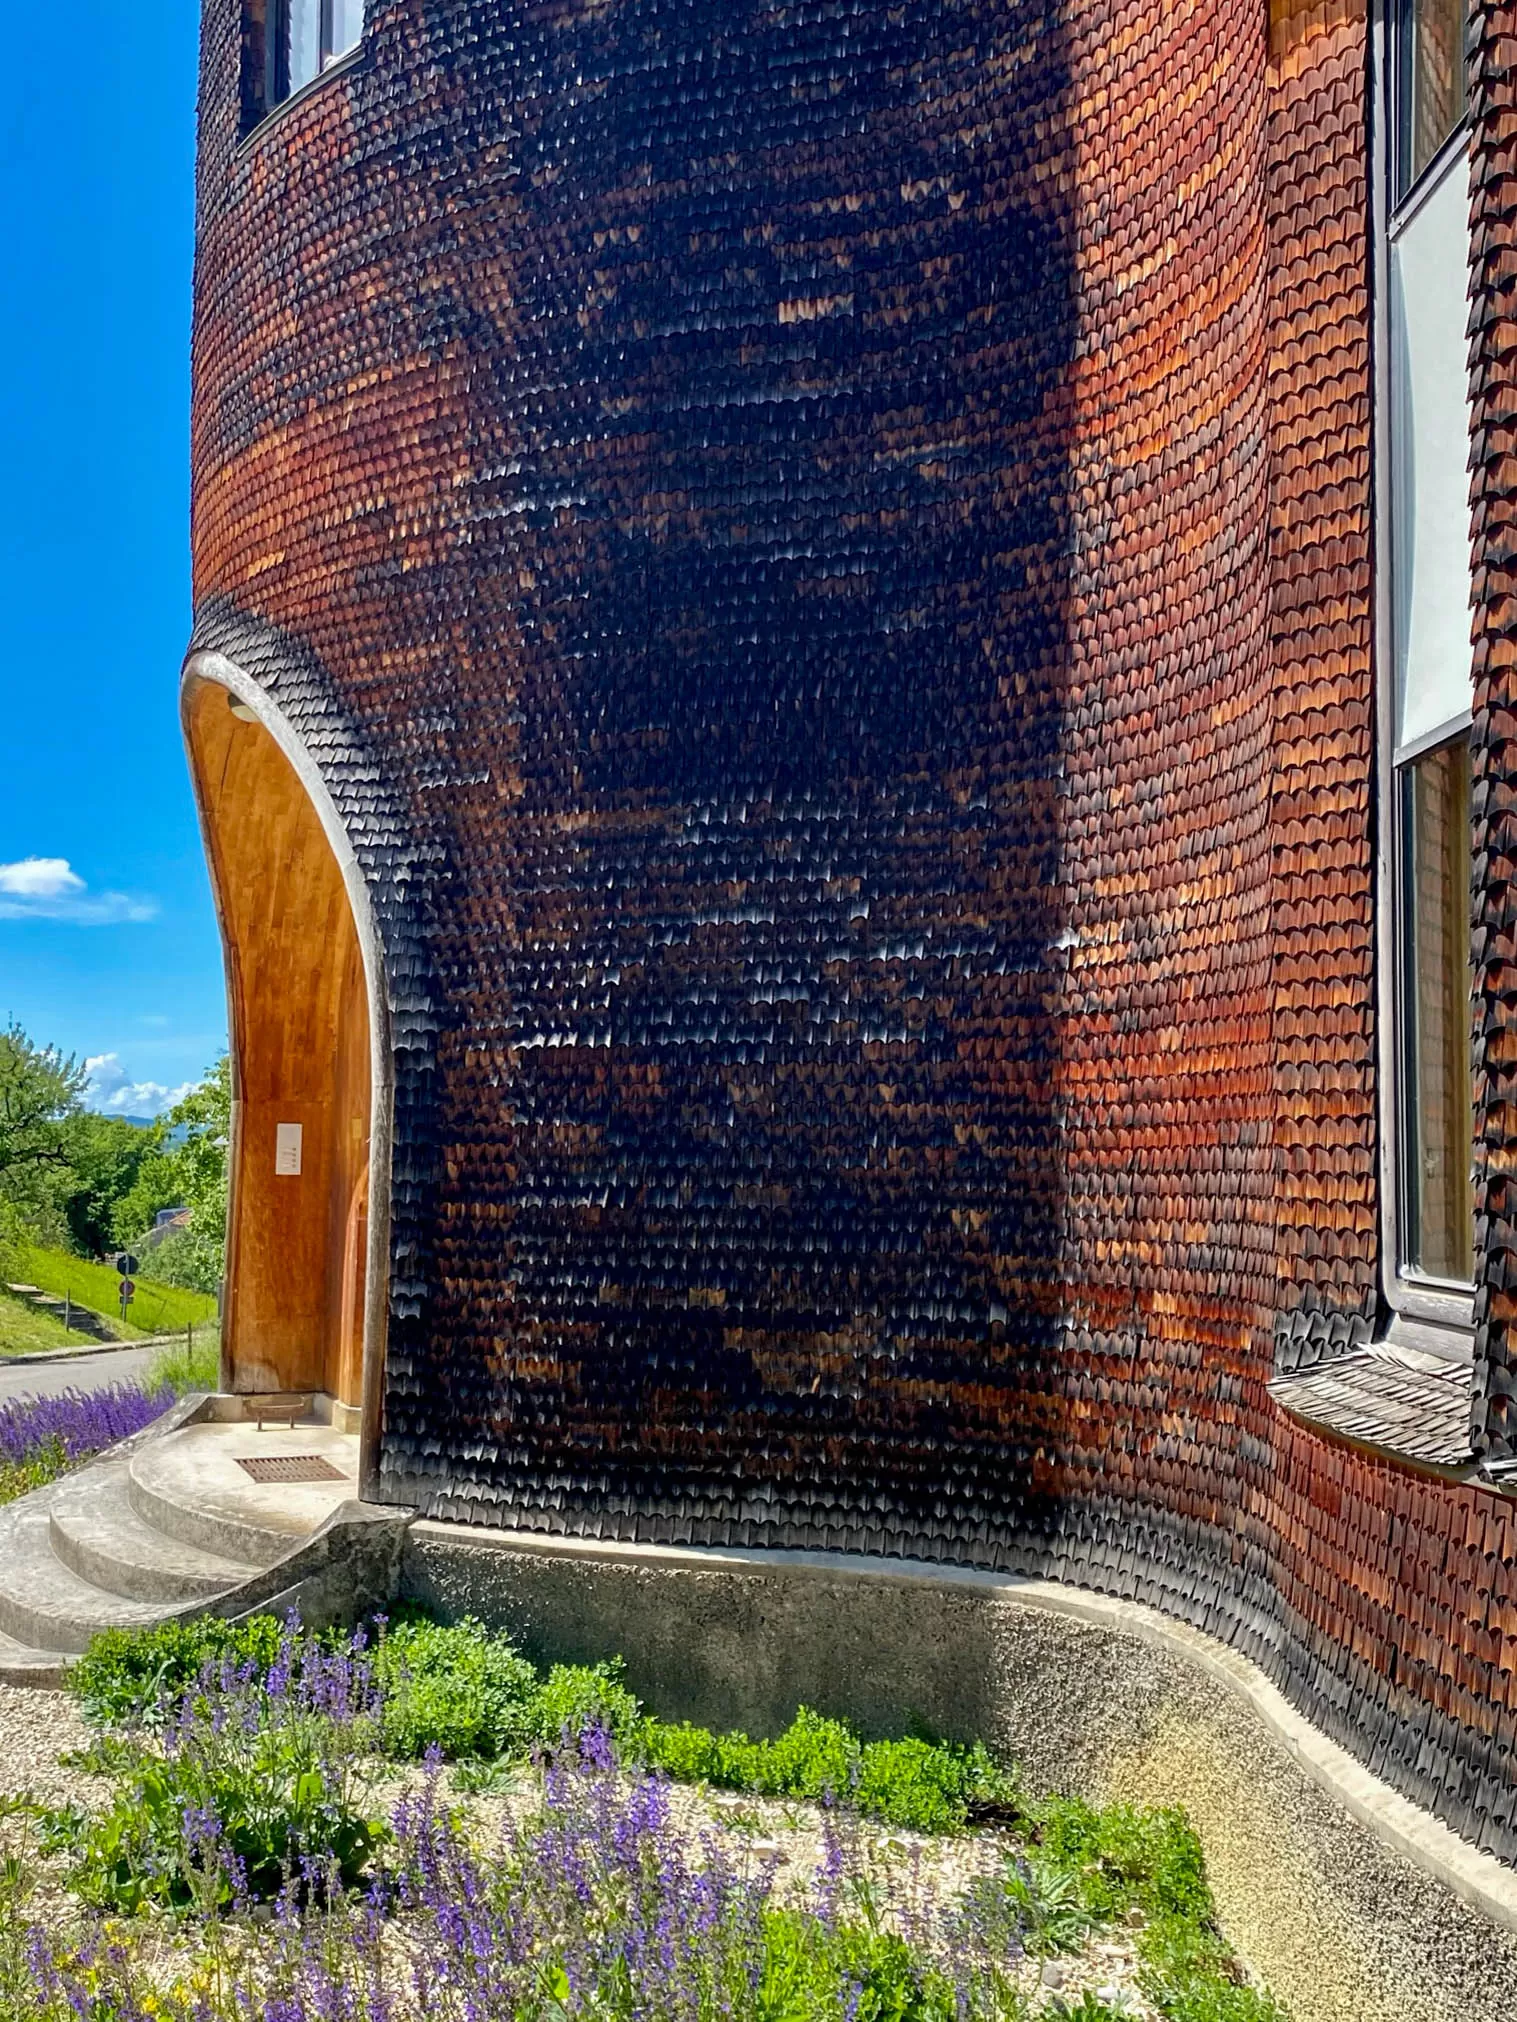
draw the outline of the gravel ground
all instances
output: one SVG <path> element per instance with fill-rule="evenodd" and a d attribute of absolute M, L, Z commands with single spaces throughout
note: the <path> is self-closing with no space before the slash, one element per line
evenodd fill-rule
<path fill-rule="evenodd" d="M 849 1874 L 866 1877 L 871 1900 L 882 1921 L 915 1943 L 931 1945 L 935 1927 L 974 1881 L 1000 1872 L 1013 1842 L 989 1832 L 973 1832 L 952 1836 L 916 1835 L 850 1814 L 834 1814 L 834 1830 L 845 1846 Z M 702 1786 L 671 1785 L 670 1813 L 688 1841 L 720 1834 L 737 1864 L 774 1865 L 777 1896 L 799 1902 L 813 1898 L 815 1879 L 827 1851 L 822 1814 L 815 1805 L 714 1791 Z M 1013 1979 L 1035 2008 L 1055 1996 L 1076 2003 L 1087 1988 L 1138 2022 L 1160 2022 L 1156 2011 L 1137 1991 L 1136 1931 L 1132 1928 L 1097 1930 L 1081 1951 L 1044 1962 L 1025 1960 Z M 480 1850 L 498 1842 L 509 1819 L 535 1809 L 539 1787 L 536 1772 L 522 1768 L 504 1793 L 463 1799 Z M 387 1806 L 420 1780 L 416 1774 L 386 1779 L 384 1797 Z"/>
<path fill-rule="evenodd" d="M 974 1879 L 999 1871 L 1008 1843 L 990 1832 L 933 1838 L 882 1828 L 876 1822 L 840 1816 L 836 1827 L 848 1850 L 850 1871 L 867 1875 L 874 1904 L 882 1919 L 919 1943 Z M 826 1850 L 822 1816 L 814 1806 L 672 1786 L 672 1816 L 692 1839 L 719 1834 L 742 1862 L 775 1863 L 777 1892 L 794 1899 L 807 1897 Z M 50 1805 L 100 1806 L 107 1787 L 101 1780 L 59 1763 L 59 1754 L 86 1746 L 91 1733 L 68 1694 L 0 1687 L 0 1795 L 28 1794 Z M 1156 2012 L 1136 1990 L 1135 1931 L 1118 1929 L 1096 1932 L 1080 1952 L 1051 1962 L 1025 1961 L 1017 1978 L 1036 2008 L 1057 1993 L 1075 2003 L 1087 1987 L 1140 2022 L 1157 2022 Z M 504 1790 L 461 1799 L 477 1845 L 485 1850 L 498 1839 L 508 1818 L 535 1804 L 537 1774 L 523 1769 Z M 382 1777 L 375 1792 L 384 1809 L 421 1780 L 419 1771 Z M 147 1951 L 186 1965 L 182 1949 L 163 1932 Z M 58 1877 L 47 1874 L 36 1906 L 44 1913 L 58 1898 Z M 461 1801 L 449 1778 L 449 1801 Z"/>
<path fill-rule="evenodd" d="M 98 1802 L 99 1783 L 81 1772 L 60 1766 L 58 1755 L 87 1745 L 91 1733 L 69 1694 L 0 1685 L 0 1795 L 30 1794 L 46 1804 L 88 1803 L 93 1795 Z"/>

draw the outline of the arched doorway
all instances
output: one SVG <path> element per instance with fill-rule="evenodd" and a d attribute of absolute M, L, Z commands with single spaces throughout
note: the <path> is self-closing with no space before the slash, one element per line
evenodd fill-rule
<path fill-rule="evenodd" d="M 238 1393 L 312 1392 L 331 1400 L 333 1423 L 363 1433 L 365 1494 L 374 1480 L 386 1302 L 386 1205 L 389 1154 L 383 1048 L 375 1039 L 385 1013 L 367 897 L 331 801 L 292 732 L 248 684 L 226 685 L 235 670 L 204 659 L 187 669 L 183 719 L 226 955 L 233 1066 L 232 1164 L 223 1335 L 223 1387 Z"/>

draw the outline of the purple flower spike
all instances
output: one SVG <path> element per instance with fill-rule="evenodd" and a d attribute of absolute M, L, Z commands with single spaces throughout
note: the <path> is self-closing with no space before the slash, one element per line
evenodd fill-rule
<path fill-rule="evenodd" d="M 70 1390 L 55 1396 L 9 1401 L 0 1406 L 0 1460 L 22 1464 L 57 1444 L 71 1462 L 85 1459 L 147 1428 L 174 1403 L 174 1393 L 167 1385 L 152 1394 L 134 1385 L 117 1385 L 87 1393 Z"/>

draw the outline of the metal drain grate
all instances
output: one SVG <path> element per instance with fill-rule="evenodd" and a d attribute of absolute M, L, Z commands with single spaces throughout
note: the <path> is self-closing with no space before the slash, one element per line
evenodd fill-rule
<path fill-rule="evenodd" d="M 308 1483 L 347 1480 L 343 1473 L 322 1457 L 295 1455 L 248 1458 L 240 1459 L 238 1463 L 256 1483 Z"/>

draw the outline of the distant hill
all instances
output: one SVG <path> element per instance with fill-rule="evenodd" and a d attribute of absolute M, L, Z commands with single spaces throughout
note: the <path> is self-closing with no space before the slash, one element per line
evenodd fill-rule
<path fill-rule="evenodd" d="M 179 1124 L 166 1131 L 164 1142 L 167 1147 L 174 1148 L 185 1142 L 189 1131 L 186 1125 Z M 146 1129 L 155 1127 L 161 1120 L 156 1118 L 131 1115 L 120 1119 L 135 1127 Z"/>

